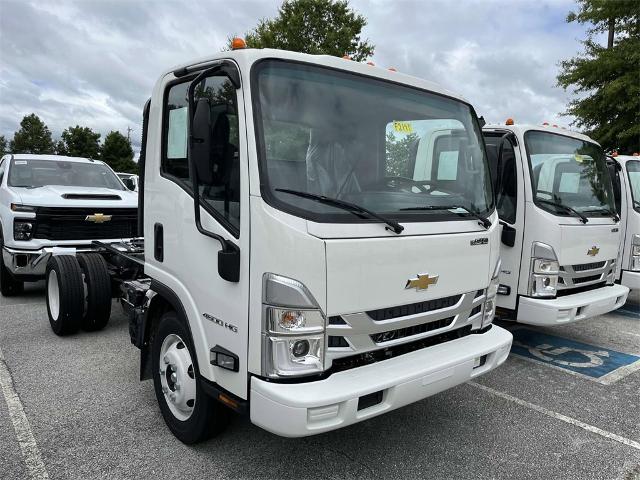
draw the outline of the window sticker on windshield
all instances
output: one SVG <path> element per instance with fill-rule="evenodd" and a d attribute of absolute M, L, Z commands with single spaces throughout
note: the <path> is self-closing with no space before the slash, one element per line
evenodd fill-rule
<path fill-rule="evenodd" d="M 171 110 L 170 109 L 169 116 L 168 141 L 167 144 L 167 158 L 186 158 L 187 154 L 187 107 L 183 107 Z"/>
<path fill-rule="evenodd" d="M 562 173 L 560 180 L 559 191 L 563 193 L 578 193 L 580 180 L 580 173 Z"/>
<path fill-rule="evenodd" d="M 15 163 L 15 165 L 26 165 L 28 162 L 25 160 L 16 160 Z"/>
<path fill-rule="evenodd" d="M 396 132 L 408 134 L 413 132 L 413 128 L 410 122 L 394 121 L 393 123 L 394 129 Z"/>

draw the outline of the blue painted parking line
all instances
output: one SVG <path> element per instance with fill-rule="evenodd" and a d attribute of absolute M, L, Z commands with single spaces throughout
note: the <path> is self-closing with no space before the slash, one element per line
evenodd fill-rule
<path fill-rule="evenodd" d="M 628 303 L 620 308 L 612 312 L 613 313 L 633 318 L 640 320 L 640 304 L 630 304 Z"/>
<path fill-rule="evenodd" d="M 640 356 L 632 355 L 560 337 L 539 332 L 525 328 L 519 328 L 512 331 L 514 338 L 512 353 L 523 357 L 595 379 L 601 380 L 605 377 L 610 378 L 615 375 L 616 371 L 622 369 L 631 373 L 630 365 L 635 364 L 634 369 L 640 364 Z"/>

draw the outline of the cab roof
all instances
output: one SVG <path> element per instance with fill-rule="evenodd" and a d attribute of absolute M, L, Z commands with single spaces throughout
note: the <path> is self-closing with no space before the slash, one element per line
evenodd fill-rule
<path fill-rule="evenodd" d="M 466 103 L 470 103 L 465 98 L 458 94 L 448 90 L 436 83 L 396 71 L 391 71 L 387 67 L 373 66 L 368 64 L 328 55 L 315 55 L 276 49 L 259 49 L 247 48 L 235 50 L 226 51 L 179 65 L 165 71 L 162 76 L 185 70 L 194 69 L 205 67 L 209 64 L 222 59 L 229 59 L 235 61 L 245 73 L 252 64 L 263 59 L 280 59 L 301 62 L 323 66 L 370 77 L 383 79 L 444 95 Z"/>
<path fill-rule="evenodd" d="M 58 155 L 29 154 L 28 154 L 9 154 L 10 157 L 16 160 L 36 160 L 53 161 L 66 162 L 89 163 L 98 163 L 103 164 L 104 162 L 97 160 L 81 157 L 74 157 Z"/>
<path fill-rule="evenodd" d="M 504 124 L 488 124 L 483 127 L 484 131 L 502 130 L 503 131 L 510 131 L 522 137 L 527 131 L 539 131 L 552 133 L 562 135 L 597 144 L 600 145 L 596 141 L 584 134 L 566 129 L 547 125 L 521 124 L 506 125 Z"/>

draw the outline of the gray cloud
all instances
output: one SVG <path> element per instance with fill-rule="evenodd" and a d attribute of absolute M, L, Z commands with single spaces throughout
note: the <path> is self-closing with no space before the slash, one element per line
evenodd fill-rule
<path fill-rule="evenodd" d="M 68 125 L 88 125 L 105 135 L 110 130 L 126 131 L 127 127 L 133 128 L 134 146 L 139 147 L 141 109 L 161 71 L 173 65 L 220 51 L 228 36 L 250 30 L 260 18 L 274 16 L 280 1 L 201 1 L 185 2 L 163 1 L 26 1 L 0 0 L 0 133 L 10 138 L 24 115 L 35 111 L 48 124 L 56 138 Z M 578 39 L 584 36 L 584 27 L 564 24 L 564 17 L 574 6 L 572 0 L 526 2 L 425 0 L 421 1 L 352 0 L 353 7 L 366 16 L 369 22 L 363 35 L 376 45 L 375 63 L 384 66 L 394 66 L 403 72 L 432 80 L 464 95 L 488 121 L 500 121 L 512 116 L 519 122 L 549 122 L 567 124 L 571 119 L 558 117 L 566 104 L 569 95 L 554 86 L 558 60 L 574 55 L 581 48 Z"/>

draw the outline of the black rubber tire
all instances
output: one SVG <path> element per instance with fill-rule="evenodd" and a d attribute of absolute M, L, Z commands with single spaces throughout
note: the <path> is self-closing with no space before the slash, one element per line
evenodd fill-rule
<path fill-rule="evenodd" d="M 0 239 L 0 293 L 6 297 L 14 296 L 20 294 L 24 291 L 24 282 L 15 278 L 4 264 L 2 252 L 3 248 L 3 241 L 1 236 Z"/>
<path fill-rule="evenodd" d="M 158 327 L 151 340 L 152 353 L 152 375 L 156 397 L 164 420 L 171 432 L 182 442 L 186 444 L 195 444 L 211 438 L 224 430 L 229 421 L 231 410 L 209 396 L 202 387 L 197 367 L 194 360 L 194 369 L 196 381 L 196 398 L 193 412 L 187 420 L 182 421 L 175 417 L 167 405 L 167 401 L 163 392 L 160 379 L 160 352 L 163 341 L 169 335 L 174 334 L 179 336 L 186 344 L 192 359 L 196 358 L 191 337 L 188 331 L 179 320 L 175 312 L 169 311 L 161 316 Z"/>
<path fill-rule="evenodd" d="M 97 331 L 103 329 L 107 324 L 110 318 L 112 302 L 111 281 L 108 271 L 107 264 L 101 255 L 93 253 L 77 254 L 77 259 L 83 274 L 83 280 L 86 286 L 86 301 L 83 318 L 80 327 L 86 331 Z"/>
<path fill-rule="evenodd" d="M 81 270 L 78 261 L 74 255 L 59 255 L 50 257 L 46 267 L 46 302 L 48 315 L 51 327 L 56 335 L 63 336 L 76 333 L 80 327 L 84 311 L 84 287 Z M 58 291 L 58 314 L 56 319 L 52 313 L 50 283 L 52 274 L 56 276 Z"/>

